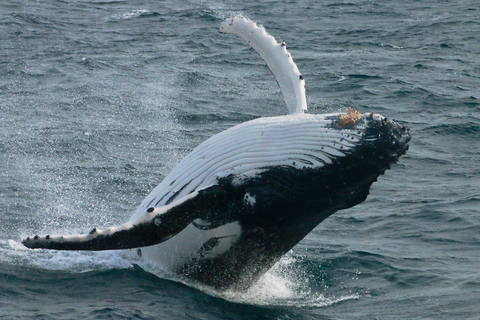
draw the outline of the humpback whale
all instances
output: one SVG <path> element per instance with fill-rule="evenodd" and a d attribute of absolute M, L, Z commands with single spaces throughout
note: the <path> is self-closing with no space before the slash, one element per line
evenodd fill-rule
<path fill-rule="evenodd" d="M 337 211 L 355 206 L 365 200 L 372 184 L 406 152 L 410 138 L 410 130 L 393 120 L 372 112 L 362 113 L 350 108 L 343 112 L 323 114 L 307 114 L 304 79 L 283 43 L 279 43 L 260 26 L 244 17 L 238 16 L 224 20 L 220 27 L 219 32 L 237 35 L 248 43 L 263 58 L 279 84 L 287 106 L 288 114 L 274 117 L 263 117 L 242 123 L 210 137 L 186 156 L 144 200 L 129 220 L 123 224 L 103 229 L 94 228 L 84 234 L 33 236 L 21 241 L 27 247 L 60 250 L 137 250 L 142 259 L 158 264 L 185 279 L 220 289 L 244 290 L 248 288 L 322 221 Z"/>

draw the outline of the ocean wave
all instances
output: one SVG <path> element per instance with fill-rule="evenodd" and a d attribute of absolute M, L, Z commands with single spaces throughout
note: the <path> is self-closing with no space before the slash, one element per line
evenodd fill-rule
<path fill-rule="evenodd" d="M 159 13 L 154 11 L 151 11 L 147 9 L 135 9 L 130 11 L 117 14 L 111 16 L 112 19 L 117 20 L 125 20 L 137 18 L 146 17 L 156 16 L 160 14 Z"/>

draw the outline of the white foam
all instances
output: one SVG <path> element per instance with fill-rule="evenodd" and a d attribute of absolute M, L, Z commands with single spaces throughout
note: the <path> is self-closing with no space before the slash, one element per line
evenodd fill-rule
<path fill-rule="evenodd" d="M 27 250 L 21 243 L 14 240 L 0 241 L 0 254 L 2 262 L 21 265 L 24 267 L 33 267 L 48 270 L 52 270 L 83 273 L 94 270 L 125 269 L 130 267 L 133 261 L 119 251 L 104 251 L 100 252 L 82 251 L 63 251 L 41 250 Z"/>
<path fill-rule="evenodd" d="M 117 19 L 122 19 L 124 20 L 133 18 L 146 14 L 150 13 L 152 11 L 145 9 L 135 9 L 137 10 L 133 10 L 119 14 L 113 15 L 112 18 Z"/>

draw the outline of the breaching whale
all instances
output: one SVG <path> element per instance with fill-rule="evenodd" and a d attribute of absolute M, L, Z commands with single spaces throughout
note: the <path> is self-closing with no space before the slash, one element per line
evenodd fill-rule
<path fill-rule="evenodd" d="M 372 112 L 362 114 L 352 108 L 340 113 L 318 114 L 307 114 L 304 80 L 283 43 L 279 43 L 260 26 L 245 18 L 239 16 L 223 21 L 219 32 L 238 35 L 254 48 L 265 61 L 277 80 L 285 99 L 288 111 L 287 115 L 260 118 L 240 124 L 213 136 L 202 143 L 183 159 L 163 181 L 143 201 L 128 222 L 121 225 L 104 229 L 93 228 L 90 232 L 78 235 L 53 235 L 29 237 L 21 242 L 27 247 L 61 250 L 92 250 L 137 249 L 141 256 L 185 278 L 220 289 L 246 289 L 321 222 L 338 210 L 349 208 L 364 201 L 373 182 L 406 152 L 410 138 L 409 130 L 396 122 Z"/>

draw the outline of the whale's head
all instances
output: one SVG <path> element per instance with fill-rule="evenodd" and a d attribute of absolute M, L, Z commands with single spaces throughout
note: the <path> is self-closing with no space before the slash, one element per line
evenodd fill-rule
<path fill-rule="evenodd" d="M 383 174 L 384 169 L 389 169 L 392 164 L 396 163 L 400 156 L 404 155 L 409 147 L 409 142 L 411 138 L 410 130 L 405 126 L 392 119 L 387 118 L 374 112 L 362 114 L 353 109 L 348 108 L 345 114 L 339 114 L 336 123 L 336 127 L 340 129 L 352 126 L 359 127 L 366 126 L 361 140 L 355 151 L 359 163 L 365 162 L 364 165 L 370 165 L 376 167 L 381 168 Z"/>
<path fill-rule="evenodd" d="M 285 192 L 285 196 L 297 209 L 299 205 L 317 212 L 315 205 L 326 215 L 317 215 L 321 220 L 315 219 L 315 225 L 336 210 L 348 208 L 364 201 L 368 194 L 370 186 L 408 150 L 411 137 L 409 129 L 396 121 L 372 112 L 362 113 L 348 107 L 345 112 L 320 115 L 303 115 L 297 116 L 301 121 L 277 130 L 286 136 L 296 135 L 296 139 L 278 138 L 279 150 L 273 150 L 265 158 L 280 158 L 276 165 L 271 165 L 257 175 L 258 181 L 268 181 L 274 185 L 276 189 Z"/>
<path fill-rule="evenodd" d="M 394 120 L 372 112 L 362 114 L 354 109 L 349 108 L 344 112 L 325 117 L 332 120 L 329 134 L 324 135 L 333 137 L 329 140 L 330 154 L 330 162 L 319 168 L 316 174 L 312 174 L 320 189 L 316 194 L 329 194 L 340 195 L 332 202 L 335 202 L 334 210 L 348 208 L 364 201 L 369 193 L 370 186 L 374 182 L 397 162 L 400 157 L 409 149 L 409 142 L 411 138 L 410 130 L 402 124 Z M 324 145 L 326 139 L 318 142 Z"/>

